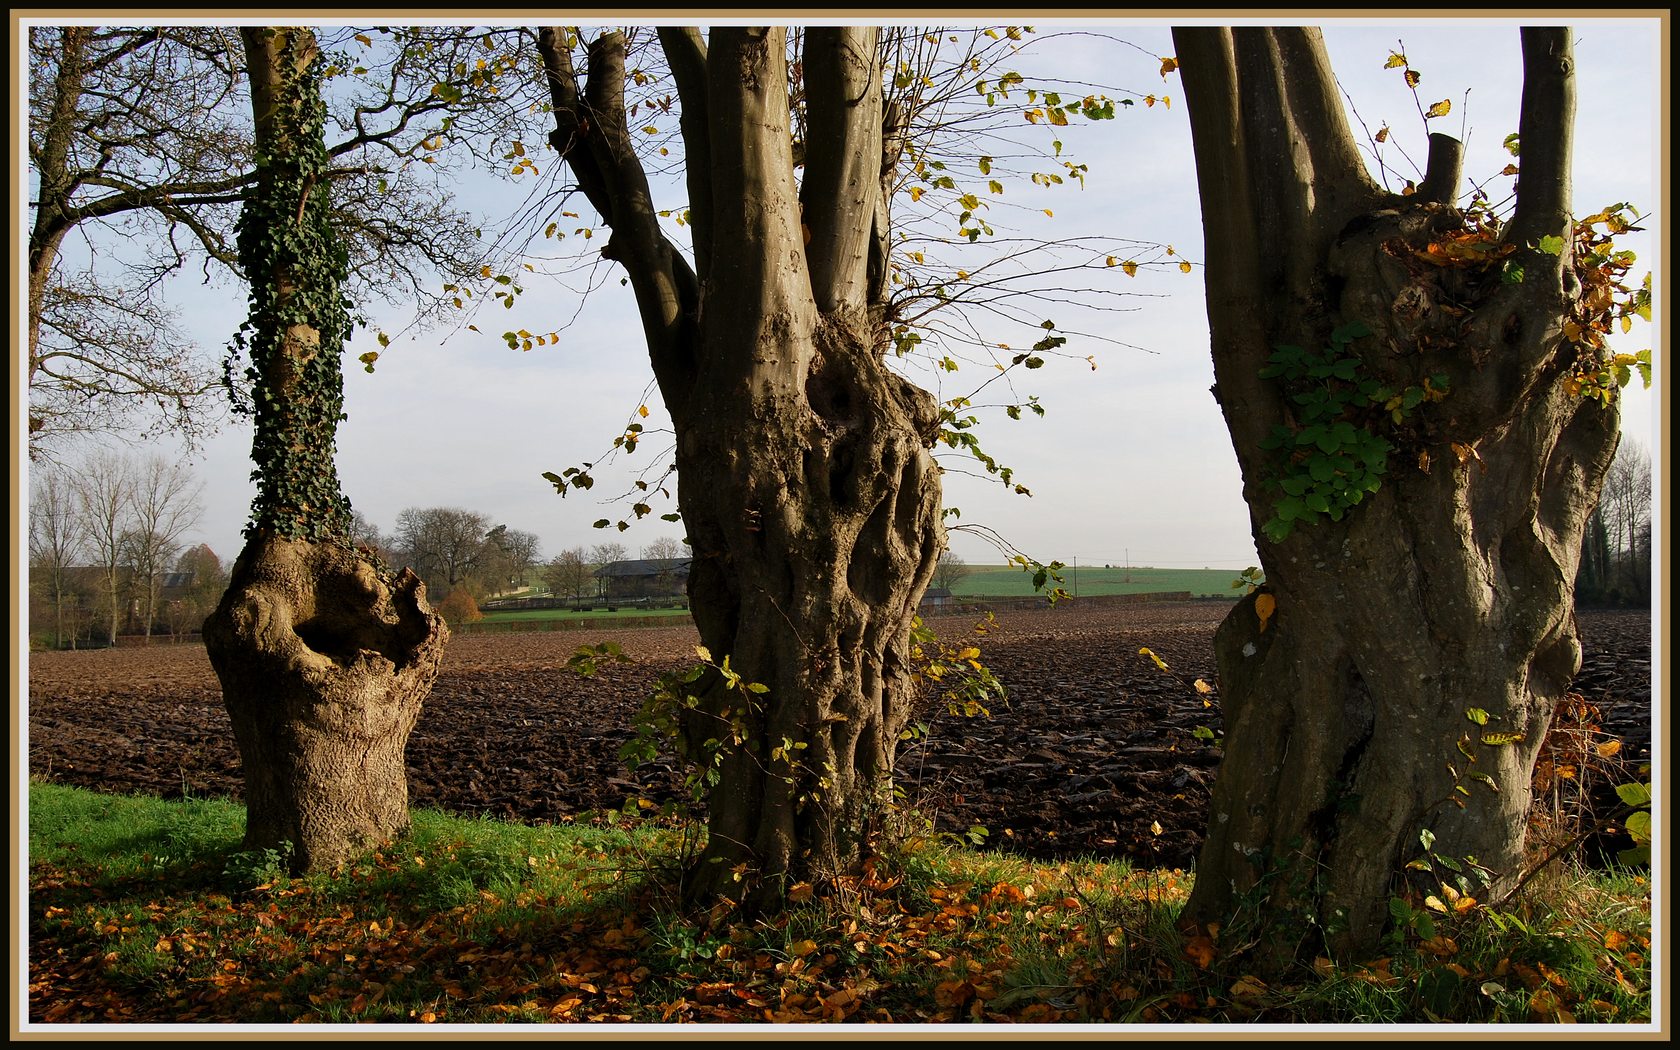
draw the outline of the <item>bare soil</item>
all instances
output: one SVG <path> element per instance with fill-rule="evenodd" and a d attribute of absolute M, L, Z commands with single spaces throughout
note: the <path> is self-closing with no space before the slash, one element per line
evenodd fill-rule
<path fill-rule="evenodd" d="M 910 801 L 948 832 L 986 827 L 989 845 L 1045 857 L 1087 854 L 1130 857 L 1141 864 L 1188 867 L 1195 857 L 1219 753 L 1196 730 L 1220 730 L 1218 694 L 1197 692 L 1194 680 L 1215 684 L 1212 633 L 1229 603 L 1196 601 L 1099 608 L 1076 606 L 1000 613 L 996 629 L 977 642 L 1011 696 L 984 718 L 932 713 L 928 735 L 900 749 L 899 779 Z M 672 762 L 630 769 L 618 758 L 643 698 L 661 673 L 692 662 L 696 634 L 684 627 L 459 635 L 450 642 L 440 675 L 408 746 L 411 801 L 419 806 L 542 824 L 623 805 L 628 797 L 670 800 L 682 794 Z M 116 793 L 239 798 L 243 781 L 220 689 L 201 644 L 29 654 L 26 737 L 30 776 Z M 1597 706 L 1633 761 L 1649 761 L 1652 625 L 1647 612 L 1581 612 L 1586 662 L 1574 687 Z M 604 665 L 593 678 L 582 678 L 564 667 L 577 645 L 616 640 L 634 663 Z M 964 637 L 975 618 L 952 616 L 929 621 L 949 640 Z M 1138 651 L 1146 646 L 1170 666 L 1166 673 Z"/>

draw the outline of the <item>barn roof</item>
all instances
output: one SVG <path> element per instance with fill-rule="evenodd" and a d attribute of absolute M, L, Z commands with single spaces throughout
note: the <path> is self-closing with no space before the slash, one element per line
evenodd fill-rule
<path fill-rule="evenodd" d="M 638 559 L 617 561 L 605 564 L 594 571 L 594 577 L 645 577 L 669 574 L 686 575 L 692 562 L 692 558 L 674 558 L 672 559 Z"/>

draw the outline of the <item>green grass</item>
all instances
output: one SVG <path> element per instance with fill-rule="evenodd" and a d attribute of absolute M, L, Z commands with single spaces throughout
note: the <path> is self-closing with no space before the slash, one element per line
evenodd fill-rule
<path fill-rule="evenodd" d="M 1043 863 L 1003 853 L 976 852 L 923 826 L 825 896 L 798 886 L 784 915 L 728 924 L 679 910 L 674 877 L 694 844 L 692 829 L 669 818 L 606 814 L 544 828 L 416 811 L 412 833 L 328 874 L 288 878 L 277 855 L 241 852 L 242 807 L 225 801 L 114 797 L 42 782 L 29 785 L 29 1018 L 32 1023 L 334 1023 L 954 1021 L 1229 1023 L 1493 1023 L 1559 1019 L 1558 1009 L 1583 1022 L 1650 1023 L 1651 889 L 1645 874 L 1568 872 L 1495 914 L 1481 907 L 1439 923 L 1442 941 L 1397 940 L 1364 965 L 1307 967 L 1269 986 L 1250 977 L 1240 952 L 1197 964 L 1175 922 L 1193 877 L 1092 858 Z"/>
<path fill-rule="evenodd" d="M 690 615 L 687 609 L 647 608 L 630 606 L 618 607 L 611 611 L 603 604 L 590 611 L 578 611 L 559 609 L 495 610 L 484 611 L 481 623 L 501 622 L 597 620 L 650 617 L 681 617 Z"/>
<path fill-rule="evenodd" d="M 1227 569 L 1183 569 L 1140 567 L 1116 567 L 1068 566 L 1061 571 L 1063 588 L 1071 594 L 1092 595 L 1189 591 L 1193 596 L 1238 597 L 1243 591 L 1231 586 L 1241 572 Z M 1031 574 L 1014 567 L 978 565 L 952 589 L 957 596 L 1023 596 L 1033 594 Z"/>

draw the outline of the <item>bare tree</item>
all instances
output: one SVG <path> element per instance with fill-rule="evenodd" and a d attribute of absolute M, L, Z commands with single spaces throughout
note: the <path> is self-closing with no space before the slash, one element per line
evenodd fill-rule
<path fill-rule="evenodd" d="M 201 498 L 203 487 L 184 464 L 154 455 L 139 465 L 135 471 L 130 523 L 127 533 L 128 561 L 133 573 L 134 588 L 141 601 L 142 628 L 150 636 L 158 611 L 158 599 L 163 574 L 181 552 L 181 539 L 201 521 L 203 509 Z"/>
<path fill-rule="evenodd" d="M 236 379 L 230 362 L 223 371 L 190 344 L 160 295 L 163 280 L 196 263 L 207 281 L 242 275 L 232 232 L 240 204 L 257 179 L 246 80 L 236 32 L 227 27 L 35 26 L 29 29 L 30 94 L 29 165 L 35 184 L 29 245 L 29 331 L 30 449 L 36 456 L 70 433 L 170 430 L 192 443 L 220 424 L 219 387 Z M 417 298 L 420 316 L 434 315 L 461 293 L 440 291 L 439 283 L 475 281 L 491 259 L 477 232 L 486 223 L 459 208 L 442 176 L 454 158 L 476 152 L 498 159 L 533 116 L 531 102 L 541 85 L 514 61 L 519 30 L 438 26 L 334 30 L 321 73 L 335 84 L 329 118 L 335 231 L 351 257 L 346 279 L 358 297 Z"/>
<path fill-rule="evenodd" d="M 960 556 L 947 549 L 940 557 L 933 576 L 933 585 L 952 592 L 957 585 L 974 571 Z"/>
<path fill-rule="evenodd" d="M 552 595 L 557 598 L 575 599 L 586 596 L 592 591 L 591 566 L 583 548 L 574 548 L 561 552 L 544 567 L 543 577 Z"/>
<path fill-rule="evenodd" d="M 78 513 L 76 495 L 70 480 L 61 469 L 48 466 L 37 473 L 32 486 L 29 516 L 29 567 L 31 584 L 44 592 L 52 604 L 54 615 L 54 645 L 62 648 L 66 641 L 66 604 L 74 599 L 67 570 L 74 566 L 84 547 L 85 523 Z M 73 629 L 68 636 L 73 641 L 75 633 Z"/>
<path fill-rule="evenodd" d="M 1610 547 L 1614 551 L 1617 582 L 1631 600 L 1649 601 L 1651 586 L 1651 565 L 1648 555 L 1641 557 L 1641 537 L 1651 525 L 1652 471 L 1649 451 L 1637 442 L 1623 440 L 1605 478 L 1599 506 L 1604 513 L 1604 522 L 1611 535 Z"/>
<path fill-rule="evenodd" d="M 100 604 L 107 617 L 106 644 L 115 645 L 124 609 L 122 599 L 122 573 L 125 552 L 124 541 L 134 497 L 134 474 L 131 462 L 125 457 L 107 450 L 98 452 L 84 461 L 72 477 L 71 486 L 75 494 L 78 517 L 90 550 L 106 582 Z"/>
<path fill-rule="evenodd" d="M 410 508 L 400 511 L 391 540 L 399 557 L 414 569 L 435 593 L 442 595 L 467 581 L 483 561 L 486 549 L 486 538 L 492 528 L 487 515 L 456 507 Z"/>

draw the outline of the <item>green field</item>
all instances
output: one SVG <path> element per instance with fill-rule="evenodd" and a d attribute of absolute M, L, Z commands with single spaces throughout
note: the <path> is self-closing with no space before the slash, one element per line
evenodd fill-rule
<path fill-rule="evenodd" d="M 1243 591 L 1231 586 L 1241 573 L 1231 569 L 1180 569 L 1176 568 L 1068 566 L 1061 571 L 1063 588 L 1070 594 L 1091 596 L 1116 594 L 1189 591 L 1194 596 L 1238 597 Z M 1016 567 L 993 565 L 974 565 L 972 571 L 952 588 L 954 594 L 963 597 L 1001 596 L 1024 596 L 1033 594 L 1032 575 Z"/>
<path fill-rule="evenodd" d="M 559 609 L 499 610 L 486 611 L 483 615 L 482 623 L 517 621 L 584 620 L 607 620 L 631 617 L 639 618 L 654 617 L 688 616 L 688 609 L 648 608 L 626 606 L 609 611 L 603 606 L 589 611 L 579 611 Z"/>
<path fill-rule="evenodd" d="M 1072 595 L 1092 596 L 1137 593 L 1188 592 L 1197 597 L 1211 596 L 1235 599 L 1242 591 L 1232 587 L 1240 572 L 1229 569 L 1183 569 L 1144 567 L 1067 567 L 1062 570 L 1062 587 Z M 658 617 L 687 617 L 686 609 L 655 609 L 627 606 L 609 612 L 603 606 L 587 612 L 561 609 L 487 610 L 480 622 L 487 625 L 514 622 L 590 621 Z M 976 565 L 953 589 L 956 596 L 974 598 L 1028 596 L 1033 594 L 1031 574 L 1007 565 Z"/>

